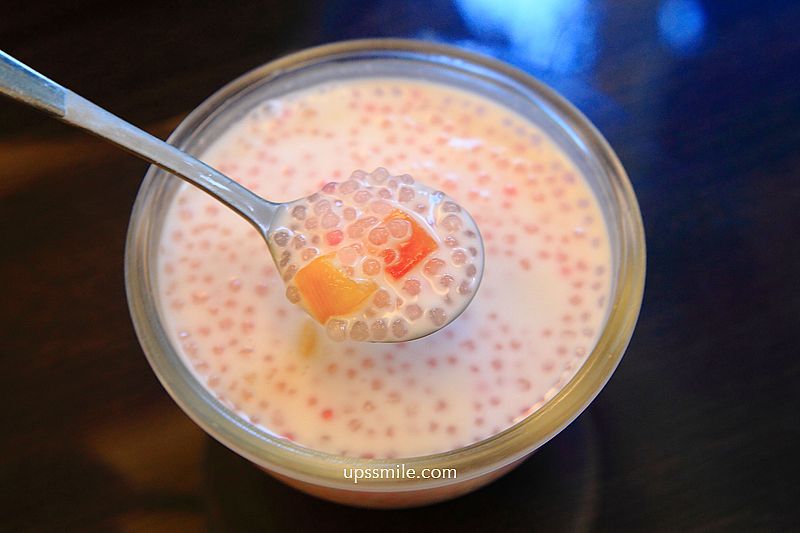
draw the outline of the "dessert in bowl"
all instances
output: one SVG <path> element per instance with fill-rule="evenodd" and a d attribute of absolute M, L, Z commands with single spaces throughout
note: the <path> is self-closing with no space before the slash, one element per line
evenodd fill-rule
<path fill-rule="evenodd" d="M 605 141 L 580 113 L 542 84 L 503 64 L 453 48 L 412 41 L 351 41 L 307 50 L 270 63 L 230 83 L 188 116 L 170 140 L 259 194 L 281 201 L 306 196 L 332 181 L 346 183 L 354 168 L 368 170 L 363 176 L 407 175 L 454 198 L 472 214 L 484 240 L 483 280 L 478 288 L 424 260 L 399 273 L 392 301 L 365 297 L 364 308 L 395 305 L 407 328 L 432 317 L 415 312 L 413 305 L 428 287 L 440 298 L 473 297 L 465 312 L 442 330 L 415 341 L 385 344 L 336 337 L 288 301 L 281 270 L 263 252 L 263 241 L 253 228 L 204 194 L 154 168 L 147 175 L 134 210 L 127 249 L 128 294 L 136 329 L 151 364 L 171 395 L 200 426 L 233 450 L 292 485 L 325 498 L 356 505 L 394 507 L 421 504 L 456 496 L 498 477 L 554 435 L 582 411 L 612 374 L 631 336 L 640 305 L 644 275 L 644 240 L 638 208 L 625 173 Z M 471 257 L 469 238 L 453 225 L 453 235 L 443 235 L 441 252 L 468 271 Z M 348 468 L 385 474 L 356 483 L 344 474 Z M 368 265 L 374 275 L 393 274 L 389 262 Z M 455 471 L 443 479 L 420 473 Z M 417 474 L 397 477 L 398 465 Z M 302 247 L 290 252 L 302 259 Z"/>

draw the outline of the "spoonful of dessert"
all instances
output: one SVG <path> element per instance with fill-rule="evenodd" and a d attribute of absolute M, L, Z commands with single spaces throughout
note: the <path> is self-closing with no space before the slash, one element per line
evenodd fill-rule
<path fill-rule="evenodd" d="M 221 173 L 175 147 L 143 131 L 54 82 L 0 51 L 0 92 L 101 137 L 204 190 L 251 223 L 265 239 L 285 286 L 286 299 L 302 308 L 326 329 L 329 338 L 338 341 L 398 342 L 416 339 L 437 331 L 458 317 L 472 300 L 483 274 L 484 250 L 479 230 L 469 213 L 446 194 L 419 183 L 407 174 L 393 175 L 381 167 L 369 173 L 357 169 L 344 183 L 330 182 L 314 195 L 279 204 L 262 198 Z"/>

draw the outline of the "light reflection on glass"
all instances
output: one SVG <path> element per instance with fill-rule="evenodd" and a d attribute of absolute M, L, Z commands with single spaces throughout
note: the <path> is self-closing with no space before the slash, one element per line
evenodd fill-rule
<path fill-rule="evenodd" d="M 660 37 L 677 55 L 688 55 L 696 51 L 702 42 L 706 23 L 706 18 L 702 7 L 697 0 L 664 0 L 658 8 L 657 19 Z"/>
<path fill-rule="evenodd" d="M 471 32 L 485 45 L 503 46 L 508 55 L 503 58 L 525 68 L 545 69 L 560 74 L 566 74 L 590 68 L 594 63 L 597 54 L 596 35 L 596 18 L 589 8 L 587 0 L 453 0 Z"/>

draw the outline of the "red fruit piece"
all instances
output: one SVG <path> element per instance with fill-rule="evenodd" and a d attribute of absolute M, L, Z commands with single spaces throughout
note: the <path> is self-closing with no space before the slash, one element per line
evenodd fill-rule
<path fill-rule="evenodd" d="M 418 224 L 412 216 L 400 210 L 395 210 L 383 220 L 387 223 L 391 220 L 399 219 L 409 222 L 411 229 L 411 234 L 409 239 L 399 245 L 397 249 L 398 257 L 387 266 L 385 270 L 395 279 L 403 277 L 426 257 L 438 248 L 438 244 L 424 228 Z M 384 251 L 384 260 L 386 260 L 386 254 Z"/>

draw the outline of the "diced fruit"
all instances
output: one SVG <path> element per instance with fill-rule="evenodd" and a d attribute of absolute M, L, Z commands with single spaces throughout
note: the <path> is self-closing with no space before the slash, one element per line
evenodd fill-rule
<path fill-rule="evenodd" d="M 311 313 L 320 323 L 325 324 L 330 317 L 348 315 L 357 310 L 359 306 L 377 290 L 377 286 L 373 281 L 355 280 L 349 277 L 332 263 L 333 253 L 315 259 L 296 273 L 294 281 L 298 288 L 305 304 Z"/>
<path fill-rule="evenodd" d="M 301 329 L 298 343 L 299 353 L 305 357 L 310 357 L 315 353 L 318 342 L 316 328 L 312 321 L 306 320 Z"/>
<path fill-rule="evenodd" d="M 388 215 L 384 221 L 388 224 L 392 220 L 403 220 L 409 223 L 411 228 L 411 234 L 409 239 L 398 246 L 398 257 L 390 264 L 386 266 L 385 271 L 391 275 L 394 279 L 398 279 L 404 276 L 427 256 L 438 248 L 438 244 L 423 227 L 420 226 L 411 215 L 399 210 L 395 210 Z"/>

